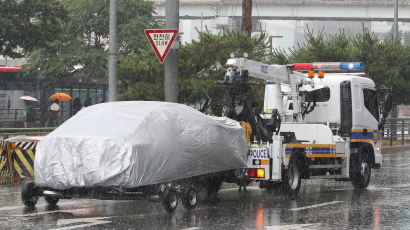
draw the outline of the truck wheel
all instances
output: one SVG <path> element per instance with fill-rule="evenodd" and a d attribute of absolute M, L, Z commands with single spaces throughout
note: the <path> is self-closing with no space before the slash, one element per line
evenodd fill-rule
<path fill-rule="evenodd" d="M 189 186 L 185 189 L 184 190 L 181 198 L 183 206 L 187 209 L 192 209 L 196 207 L 197 203 L 197 191 L 193 186 Z"/>
<path fill-rule="evenodd" d="M 166 211 L 171 212 L 172 212 L 177 208 L 178 202 L 178 198 L 177 194 L 175 190 L 171 188 L 166 188 L 164 192 L 161 194 L 161 198 L 162 204 L 166 210 Z"/>
<path fill-rule="evenodd" d="M 38 196 L 36 193 L 36 190 L 34 182 L 30 181 L 25 183 L 22 188 L 21 197 L 22 200 L 24 205 L 27 207 L 32 208 L 36 205 L 37 202 L 39 197 Z"/>
<path fill-rule="evenodd" d="M 300 170 L 301 164 L 299 158 L 291 158 L 291 161 L 290 161 L 288 170 L 285 170 L 283 181 L 283 183 L 284 189 L 286 193 L 292 196 L 296 196 L 298 193 L 300 189 L 301 185 L 301 179 L 302 177 L 301 172 L 301 168 Z"/>
<path fill-rule="evenodd" d="M 360 151 L 363 148 L 360 148 L 358 153 L 359 154 L 355 154 L 351 155 L 351 163 L 355 165 L 355 169 L 351 173 L 351 179 L 354 189 L 358 190 L 367 188 L 370 182 L 371 174 L 371 170 L 370 163 L 368 155 L 364 151 Z"/>
<path fill-rule="evenodd" d="M 54 197 L 46 196 L 44 197 L 46 202 L 49 206 L 56 206 L 59 200 L 59 199 L 58 197 Z"/>

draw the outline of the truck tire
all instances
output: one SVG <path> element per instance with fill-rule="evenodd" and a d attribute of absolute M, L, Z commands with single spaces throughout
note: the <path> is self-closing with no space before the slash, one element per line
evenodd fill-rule
<path fill-rule="evenodd" d="M 56 197 L 45 196 L 44 198 L 47 204 L 52 207 L 57 205 L 57 204 L 59 200 L 59 199 L 60 198 Z"/>
<path fill-rule="evenodd" d="M 370 182 L 371 175 L 371 171 L 369 155 L 365 151 L 364 147 L 360 147 L 357 154 L 352 154 L 350 157 L 351 170 L 350 174 L 351 180 L 353 187 L 355 190 L 359 190 L 367 188 Z"/>
<path fill-rule="evenodd" d="M 24 184 L 22 188 L 21 197 L 23 203 L 26 207 L 31 208 L 35 207 L 36 204 L 39 198 L 37 194 L 36 193 L 36 188 L 34 182 L 30 181 Z"/>
<path fill-rule="evenodd" d="M 195 187 L 191 186 L 187 186 L 184 190 L 181 196 L 182 203 L 185 208 L 189 210 L 195 208 L 197 204 L 197 191 Z"/>
<path fill-rule="evenodd" d="M 160 196 L 162 204 L 167 212 L 172 212 L 177 208 L 178 204 L 178 199 L 177 192 L 172 188 L 166 188 L 161 194 Z"/>
<path fill-rule="evenodd" d="M 292 197 L 296 196 L 298 193 L 300 189 L 301 185 L 302 172 L 301 167 L 302 166 L 301 161 L 298 157 L 292 157 L 290 161 L 288 170 L 285 170 L 284 176 L 283 179 L 283 187 L 285 192 Z"/>

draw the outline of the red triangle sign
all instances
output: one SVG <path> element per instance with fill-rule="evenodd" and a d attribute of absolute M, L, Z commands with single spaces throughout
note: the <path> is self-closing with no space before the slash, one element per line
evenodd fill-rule
<path fill-rule="evenodd" d="M 175 38 L 178 33 L 178 29 L 149 29 L 144 31 L 149 40 L 151 45 L 153 48 L 157 56 L 161 63 L 163 63 L 168 52 Z"/>

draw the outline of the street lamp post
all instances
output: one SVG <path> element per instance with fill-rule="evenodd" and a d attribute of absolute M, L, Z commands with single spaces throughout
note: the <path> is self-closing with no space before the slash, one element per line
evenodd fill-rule
<path fill-rule="evenodd" d="M 395 0 L 394 9 L 394 15 L 393 32 L 393 38 L 395 39 L 399 39 L 398 32 L 398 0 Z"/>
<path fill-rule="evenodd" d="M 110 0 L 109 21 L 109 80 L 108 99 L 110 102 L 113 101 L 117 101 L 117 8 L 118 0 Z"/>

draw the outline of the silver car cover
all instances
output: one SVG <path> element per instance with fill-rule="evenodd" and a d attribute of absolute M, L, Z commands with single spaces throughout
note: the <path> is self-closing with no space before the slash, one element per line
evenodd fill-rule
<path fill-rule="evenodd" d="M 227 118 L 214 117 L 203 114 L 193 108 L 180 104 L 163 102 L 141 101 L 127 101 L 125 102 L 113 102 L 94 105 L 81 110 L 74 116 L 41 140 L 37 146 L 34 163 L 35 181 L 36 185 L 60 189 L 75 187 L 119 186 L 128 188 L 154 184 L 216 172 L 246 167 L 246 162 L 248 147 L 246 142 L 245 133 L 238 122 Z"/>

